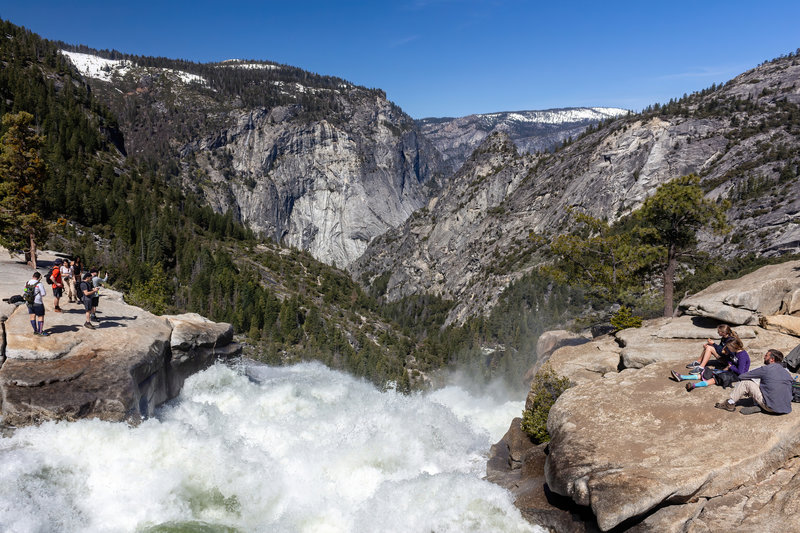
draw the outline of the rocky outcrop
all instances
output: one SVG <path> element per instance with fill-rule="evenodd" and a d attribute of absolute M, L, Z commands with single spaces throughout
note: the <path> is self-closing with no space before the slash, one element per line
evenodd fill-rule
<path fill-rule="evenodd" d="M 587 531 L 604 530 L 649 532 L 676 531 L 784 531 L 797 511 L 792 495 L 800 494 L 800 405 L 790 415 L 774 416 L 763 414 L 745 416 L 716 409 L 712 405 L 729 397 L 730 391 L 714 386 L 689 391 L 669 378 L 671 368 L 685 373 L 684 365 L 699 357 L 704 339 L 716 337 L 717 320 L 708 317 L 685 315 L 677 318 L 649 320 L 640 328 L 623 330 L 577 346 L 564 346 L 553 351 L 547 364 L 575 384 L 555 402 L 547 422 L 552 439 L 547 447 L 536 446 L 522 434 L 516 419 L 507 435 L 493 447 L 486 476 L 511 490 L 521 511 L 533 521 L 560 531 Z M 783 286 L 779 272 L 793 273 L 796 261 L 763 268 L 747 276 L 713 285 L 706 293 L 724 301 L 723 295 L 736 295 L 765 326 L 736 325 L 735 330 L 743 340 L 754 367 L 759 366 L 767 350 L 774 347 L 789 355 L 800 348 L 800 336 L 788 334 L 780 319 L 796 318 L 792 315 L 765 315 L 779 308 L 788 311 L 786 295 L 794 291 Z"/>
<path fill-rule="evenodd" d="M 736 280 L 727 280 L 718 282 L 680 302 L 679 311 L 690 315 L 710 317 L 729 324 L 759 324 L 760 317 L 768 315 L 787 315 L 800 314 L 800 261 L 791 261 L 764 267 L 757 271 Z"/>
<path fill-rule="evenodd" d="M 721 497 L 746 485 L 751 485 L 772 475 L 800 452 L 800 409 L 785 416 L 745 416 L 713 409 L 714 402 L 725 400 L 727 393 L 717 387 L 688 394 L 682 386 L 667 379 L 670 363 L 659 363 L 637 370 L 628 370 L 570 389 L 563 394 L 550 412 L 548 430 L 552 437 L 545 468 L 548 487 L 555 492 L 569 497 L 577 504 L 591 508 L 601 529 L 608 530 L 632 518 L 640 517 L 660 507 Z"/>
<path fill-rule="evenodd" d="M 26 306 L 7 306 L 2 310 L 6 315 L 3 325 L 5 342 L 4 351 L 5 360 L 0 368 L 0 385 L 2 424 L 17 426 L 52 420 L 74 420 L 80 418 L 95 418 L 114 421 L 135 421 L 151 415 L 158 405 L 178 395 L 185 379 L 193 373 L 210 365 L 218 358 L 226 358 L 240 353 L 240 346 L 232 341 L 231 325 L 214 323 L 194 314 L 160 317 L 125 303 L 120 292 L 103 290 L 99 307 L 100 322 L 94 330 L 84 328 L 84 306 L 61 301 L 63 313 L 54 313 L 52 295 L 45 298 L 45 330 L 51 334 L 46 337 L 33 335 Z M 0 265 L 0 288 L 6 294 L 15 294 L 29 277 L 31 269 L 4 259 Z"/>

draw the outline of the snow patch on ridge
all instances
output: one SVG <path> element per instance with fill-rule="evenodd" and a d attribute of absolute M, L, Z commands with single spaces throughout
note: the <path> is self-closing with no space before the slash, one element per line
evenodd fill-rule
<path fill-rule="evenodd" d="M 67 57 L 83 76 L 104 81 L 110 81 L 115 76 L 123 77 L 138 65 L 128 60 L 111 60 L 99 57 L 94 55 L 60 50 L 61 53 Z M 207 85 L 207 81 L 203 77 L 183 71 L 172 69 L 158 69 L 178 80 L 186 84 L 194 82 L 198 83 L 202 85 Z"/>
<path fill-rule="evenodd" d="M 557 124 L 588 121 L 589 120 L 600 120 L 611 117 L 615 117 L 627 114 L 629 111 L 620 108 L 598 107 L 592 108 L 574 108 L 554 110 L 536 111 L 502 112 L 479 115 L 478 116 L 488 121 L 507 122 L 518 122 L 548 124 Z"/>

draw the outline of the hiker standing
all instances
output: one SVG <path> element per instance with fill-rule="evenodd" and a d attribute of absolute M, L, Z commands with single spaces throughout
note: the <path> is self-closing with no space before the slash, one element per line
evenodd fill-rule
<path fill-rule="evenodd" d="M 61 266 L 61 275 L 64 286 L 66 290 L 68 299 L 70 303 L 75 303 L 75 281 L 73 275 L 73 268 L 68 260 L 64 260 L 63 264 Z"/>
<path fill-rule="evenodd" d="M 76 256 L 72 262 L 73 274 L 75 281 L 76 285 L 82 281 L 83 277 L 83 271 L 84 267 L 80 256 Z"/>
<path fill-rule="evenodd" d="M 92 287 L 92 274 L 88 272 L 84 274 L 84 275 L 79 287 L 79 292 L 82 296 L 81 299 L 85 309 L 86 320 L 84 326 L 89 329 L 95 329 L 95 326 L 91 322 L 92 300 L 98 289 Z"/>
<path fill-rule="evenodd" d="M 61 274 L 61 265 L 63 264 L 63 260 L 59 258 L 55 260 L 53 268 L 50 275 L 54 298 L 54 312 L 62 312 L 58 302 L 63 294 L 63 282 Z"/>
<path fill-rule="evenodd" d="M 741 381 L 737 382 L 731 395 L 727 402 L 718 402 L 715 407 L 730 411 L 735 411 L 737 402 L 745 396 L 750 396 L 757 405 L 750 407 L 743 407 L 740 412 L 744 414 L 753 414 L 763 411 L 774 414 L 785 414 L 791 412 L 792 388 L 793 380 L 788 370 L 781 364 L 783 360 L 783 353 L 778 350 L 769 349 L 764 357 L 764 366 L 740 375 Z M 757 383 L 753 379 L 761 380 Z"/>
<path fill-rule="evenodd" d="M 44 285 L 41 281 L 41 274 L 36 270 L 31 279 L 26 284 L 24 292 L 24 296 L 28 309 L 30 321 L 35 335 L 47 336 L 50 334 L 43 330 L 43 326 L 45 311 L 43 299 L 46 295 Z"/>
<path fill-rule="evenodd" d="M 98 321 L 99 320 L 96 315 L 97 307 L 99 303 L 100 287 L 106 283 L 108 279 L 108 272 L 106 271 L 104 279 L 99 277 L 99 273 L 97 268 L 91 268 L 92 284 L 95 291 L 92 298 L 93 300 L 92 304 L 91 317 L 93 320 Z"/>

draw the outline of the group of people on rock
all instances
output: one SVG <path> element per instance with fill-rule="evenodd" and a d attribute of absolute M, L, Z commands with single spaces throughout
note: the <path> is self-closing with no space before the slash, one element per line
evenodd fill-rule
<path fill-rule="evenodd" d="M 100 288 L 108 281 L 108 272 L 103 278 L 99 277 L 99 271 L 96 267 L 85 271 L 80 257 L 75 257 L 73 261 L 66 260 L 59 258 L 55 260 L 52 269 L 48 271 L 49 277 L 47 281 L 52 286 L 54 311 L 59 314 L 63 312 L 60 304 L 65 292 L 70 303 L 77 303 L 83 306 L 85 311 L 85 319 L 84 328 L 95 329 L 91 321 L 99 321 L 96 315 L 99 302 Z M 45 313 L 44 300 L 46 296 L 45 282 L 42 278 L 42 274 L 37 270 L 33 274 L 31 279 L 25 285 L 24 293 L 30 297 L 25 298 L 34 335 L 48 336 L 50 332 L 44 331 L 44 317 Z"/>
<path fill-rule="evenodd" d="M 784 355 L 780 350 L 769 349 L 764 356 L 764 366 L 750 370 L 751 359 L 740 338 L 730 326 L 722 324 L 716 329 L 721 341 L 716 343 L 711 339 L 707 339 L 699 359 L 687 365 L 690 370 L 688 374 L 681 374 L 671 369 L 671 378 L 679 382 L 686 381 L 686 390 L 690 391 L 715 384 L 724 387 L 733 386 L 733 391 L 727 401 L 716 403 L 714 407 L 729 411 L 735 411 L 737 403 L 745 397 L 751 398 L 756 405 L 742 407 L 741 414 L 752 414 L 762 412 L 777 414 L 785 414 L 791 412 L 793 378 L 788 370 L 783 365 Z"/>

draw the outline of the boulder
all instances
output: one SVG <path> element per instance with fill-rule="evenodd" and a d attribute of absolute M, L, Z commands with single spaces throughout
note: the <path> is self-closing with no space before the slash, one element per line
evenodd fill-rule
<path fill-rule="evenodd" d="M 545 466 L 545 476 L 550 490 L 570 498 L 578 505 L 591 507 L 600 528 L 605 531 L 665 506 L 718 498 L 772 475 L 800 451 L 800 409 L 783 416 L 756 415 L 746 416 L 714 409 L 714 403 L 725 399 L 729 393 L 716 386 L 688 393 L 681 385 L 668 379 L 670 363 L 661 362 L 648 365 L 638 370 L 626 369 L 619 373 L 607 373 L 603 379 L 586 382 L 565 392 L 553 406 L 548 421 L 548 430 L 552 438 Z M 692 510 L 682 509 L 682 517 L 691 517 Z M 711 460 L 701 460 L 708 453 Z"/>
<path fill-rule="evenodd" d="M 565 330 L 552 330 L 542 333 L 537 341 L 537 357 L 536 362 L 526 373 L 523 379 L 526 384 L 531 383 L 535 375 L 544 364 L 549 360 L 550 356 L 554 351 L 563 346 L 576 346 L 590 342 L 590 339 L 582 335 Z"/>
<path fill-rule="evenodd" d="M 784 315 L 771 315 L 769 316 L 762 316 L 760 319 L 760 323 L 761 327 L 766 329 L 776 331 L 797 337 L 800 337 L 800 316 Z"/>
<path fill-rule="evenodd" d="M 607 373 L 617 373 L 620 362 L 620 348 L 613 337 L 604 336 L 587 343 L 576 346 L 563 346 L 551 354 L 548 363 L 555 372 L 561 376 L 567 377 L 574 383 L 582 383 L 602 378 Z"/>
<path fill-rule="evenodd" d="M 189 375 L 211 364 L 216 358 L 237 355 L 241 348 L 232 342 L 232 327 L 228 324 L 218 324 L 193 314 L 170 317 L 159 317 L 124 302 L 122 293 L 103 288 L 98 309 L 100 320 L 93 331 L 84 327 L 84 306 L 61 299 L 62 314 L 53 312 L 53 300 L 49 290 L 45 301 L 45 330 L 51 334 L 47 337 L 33 336 L 26 305 L 8 309 L 7 319 L 3 323 L 5 342 L 4 351 L 5 361 L 0 368 L 1 413 L 3 424 L 17 426 L 49 420 L 72 420 L 89 417 L 115 421 L 135 421 L 152 414 L 156 406 L 176 396 Z M 0 290 L 13 291 L 17 285 L 22 286 L 30 276 L 30 268 L 0 258 L 0 279 L 7 280 Z M 47 254 L 42 254 L 41 265 L 47 266 Z"/>
<path fill-rule="evenodd" d="M 546 444 L 535 445 L 520 428 L 521 418 L 515 418 L 509 430 L 501 440 L 492 446 L 488 463 L 486 479 L 509 490 L 515 498 L 515 505 L 531 523 L 562 533 L 585 533 L 598 531 L 591 514 L 572 505 L 570 500 L 545 490 L 544 468 L 546 455 Z M 521 465 L 511 458 L 520 457 Z"/>
<path fill-rule="evenodd" d="M 757 325 L 760 315 L 784 314 L 797 312 L 800 298 L 800 261 L 789 261 L 781 264 L 765 266 L 752 273 L 735 280 L 726 280 L 715 283 L 694 295 L 684 299 L 679 305 L 679 311 L 691 315 L 710 317 L 734 325 Z"/>

